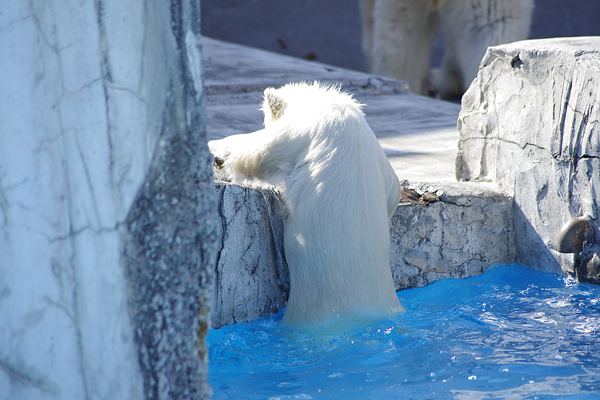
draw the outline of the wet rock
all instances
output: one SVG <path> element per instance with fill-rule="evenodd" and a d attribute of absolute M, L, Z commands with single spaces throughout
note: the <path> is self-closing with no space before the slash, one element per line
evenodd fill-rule
<path fill-rule="evenodd" d="M 583 251 L 584 242 L 591 239 L 593 234 L 593 224 L 590 216 L 584 217 L 576 217 L 566 223 L 561 229 L 558 235 L 557 244 L 557 251 L 564 253 L 579 253 Z"/>

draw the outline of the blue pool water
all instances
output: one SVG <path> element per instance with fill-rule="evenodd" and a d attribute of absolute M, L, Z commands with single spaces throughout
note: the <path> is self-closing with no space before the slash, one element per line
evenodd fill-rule
<path fill-rule="evenodd" d="M 461 280 L 447 279 L 426 287 L 397 292 L 399 299 L 407 308 L 406 314 L 346 332 L 342 336 L 328 340 L 289 331 L 278 326 L 283 312 L 269 318 L 210 331 L 208 336 L 210 365 L 209 380 L 214 392 L 213 399 L 474 399 L 546 399 L 553 398 L 576 399 L 600 399 L 600 286 L 577 283 L 573 280 L 516 266 L 500 266 L 478 276 Z"/>

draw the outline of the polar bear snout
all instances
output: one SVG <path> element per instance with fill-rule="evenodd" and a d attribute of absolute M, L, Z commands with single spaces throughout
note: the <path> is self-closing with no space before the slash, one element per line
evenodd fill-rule
<path fill-rule="evenodd" d="M 231 153 L 226 143 L 222 140 L 212 140 L 207 143 L 210 153 L 214 156 L 213 164 L 213 168 L 222 169 L 230 154 Z"/>
<path fill-rule="evenodd" d="M 213 167 L 214 168 L 218 170 L 221 170 L 225 161 L 221 158 L 217 156 L 214 156 L 213 165 L 212 163 Z"/>

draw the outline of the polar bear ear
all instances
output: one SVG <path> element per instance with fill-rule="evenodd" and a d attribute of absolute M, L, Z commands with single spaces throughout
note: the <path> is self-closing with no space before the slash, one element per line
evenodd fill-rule
<path fill-rule="evenodd" d="M 280 118 L 283 114 L 287 104 L 283 98 L 279 94 L 277 90 L 273 88 L 267 88 L 264 92 L 264 98 L 262 108 L 264 115 L 264 121 L 265 127 L 267 127 Z"/>

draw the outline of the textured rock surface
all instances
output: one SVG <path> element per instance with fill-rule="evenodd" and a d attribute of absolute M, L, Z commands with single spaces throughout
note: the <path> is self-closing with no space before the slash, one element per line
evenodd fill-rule
<path fill-rule="evenodd" d="M 271 202 L 278 204 L 279 196 L 267 190 L 258 190 L 226 183 L 217 184 L 218 206 L 221 221 L 220 228 L 221 243 L 216 265 L 215 294 L 211 317 L 212 323 L 216 328 L 238 322 L 248 322 L 265 315 L 272 315 L 284 306 L 289 292 L 289 276 L 285 262 L 283 256 L 283 214 L 275 206 L 270 207 Z M 272 218 L 268 218 L 272 210 Z"/>
<path fill-rule="evenodd" d="M 393 216 L 390 226 L 390 264 L 396 290 L 423 286 L 447 277 L 462 278 L 479 274 L 491 265 L 512 262 L 514 258 L 512 223 L 512 198 L 502 193 L 495 184 L 455 182 L 411 184 L 405 181 L 405 185 L 419 194 L 433 193 L 438 200 L 426 206 L 402 202 Z M 285 264 L 278 260 L 277 246 L 283 245 L 282 227 L 284 211 L 276 205 L 269 206 L 278 196 L 266 190 L 245 187 L 220 182 L 217 186 L 222 238 L 216 269 L 215 301 L 211 320 L 215 328 L 234 323 L 251 321 L 260 317 L 273 314 L 284 306 L 289 292 L 289 275 Z"/>
<path fill-rule="evenodd" d="M 152 2 L 107 0 L 100 2 L 53 1 L 4 3 L 0 12 L 0 72 L 0 294 L 0 399 L 119 399 L 208 397 L 205 369 L 201 352 L 201 327 L 206 325 L 207 310 L 200 305 L 208 293 L 199 280 L 208 280 L 201 267 L 214 263 L 216 216 L 206 215 L 206 206 L 216 203 L 209 172 L 206 146 L 200 148 L 203 132 L 198 0 Z M 172 280 L 174 262 L 178 272 L 188 267 L 187 274 Z M 190 223 L 205 222 L 200 231 L 189 231 Z M 167 245 L 174 253 L 166 257 Z M 182 387 L 191 382 L 199 386 Z M 196 391 L 188 397 L 185 390 Z"/>
<path fill-rule="evenodd" d="M 415 184 L 408 185 L 421 195 L 428 193 L 436 194 L 440 200 L 425 206 L 401 202 L 392 219 L 390 229 L 391 240 L 390 257 L 391 268 L 397 290 L 413 287 L 421 287 L 447 277 L 462 278 L 479 274 L 491 265 L 511 262 L 514 258 L 514 252 L 512 230 L 512 198 L 504 194 L 493 184 L 447 183 Z"/>
<path fill-rule="evenodd" d="M 202 54 L 200 44 L 200 4 L 198 0 L 182 1 L 173 0 L 170 5 L 170 31 L 176 46 L 170 58 L 174 64 L 167 70 L 169 81 L 160 137 L 149 170 L 127 217 L 123 262 L 126 266 L 129 280 L 131 310 L 135 324 L 137 342 L 146 398 L 169 399 L 210 399 L 210 389 L 207 379 L 208 352 L 204 340 L 210 326 L 209 309 L 213 296 L 213 266 L 216 260 L 217 242 L 217 224 L 216 203 L 212 175 L 212 158 L 206 145 L 205 118 L 205 98 L 202 73 Z"/>
<path fill-rule="evenodd" d="M 600 37 L 526 41 L 490 48 L 482 62 L 479 74 L 464 97 L 459 120 L 460 140 L 457 161 L 457 177 L 464 180 L 481 181 L 494 181 L 515 198 L 514 219 L 516 253 L 519 261 L 527 266 L 553 272 L 572 271 L 577 264 L 594 271 L 598 252 L 598 200 L 600 196 L 600 111 L 599 107 L 600 67 Z M 591 216 L 597 239 L 586 244 L 583 253 L 576 256 L 556 253 L 556 240 L 561 227 L 580 213 Z"/>

